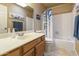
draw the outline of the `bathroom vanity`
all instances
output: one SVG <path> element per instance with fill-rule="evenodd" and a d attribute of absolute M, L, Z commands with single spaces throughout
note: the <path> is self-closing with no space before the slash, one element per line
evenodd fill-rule
<path fill-rule="evenodd" d="M 17 38 L 11 39 L 13 38 L 1 39 L 0 42 L 0 55 L 3 56 L 43 56 L 44 55 L 45 47 L 45 35 L 42 33 L 29 33 L 27 34 L 22 38 L 21 39 Z M 5 42 L 4 43 L 4 41 L 5 41 Z M 3 42 L 3 43 L 2 44 L 2 42 Z"/>

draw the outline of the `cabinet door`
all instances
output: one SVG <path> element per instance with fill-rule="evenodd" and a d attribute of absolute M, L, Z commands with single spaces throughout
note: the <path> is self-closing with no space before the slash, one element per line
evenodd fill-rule
<path fill-rule="evenodd" d="M 31 49 L 31 50 L 27 52 L 24 56 L 34 56 L 34 49 Z"/>
<path fill-rule="evenodd" d="M 45 45 L 44 41 L 42 41 L 37 45 L 36 46 L 36 56 L 43 56 L 44 54 L 44 47 L 45 49 L 44 45 Z"/>
<path fill-rule="evenodd" d="M 24 54 L 31 49 L 36 45 L 36 40 L 30 42 L 29 43 L 24 45 L 23 48 L 23 54 Z"/>

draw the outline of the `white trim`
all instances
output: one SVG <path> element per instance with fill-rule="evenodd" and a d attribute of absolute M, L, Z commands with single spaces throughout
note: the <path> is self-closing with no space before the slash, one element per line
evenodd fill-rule
<path fill-rule="evenodd" d="M 68 42 L 75 43 L 75 40 L 71 40 L 59 39 L 53 39 L 55 40 L 64 41 Z"/>

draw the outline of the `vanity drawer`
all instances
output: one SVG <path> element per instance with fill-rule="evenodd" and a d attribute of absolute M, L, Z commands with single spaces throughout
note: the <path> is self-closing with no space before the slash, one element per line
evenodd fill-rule
<path fill-rule="evenodd" d="M 40 43 L 41 41 L 41 37 L 36 39 L 36 44 Z"/>
<path fill-rule="evenodd" d="M 42 38 L 43 41 L 45 41 L 45 35 L 43 35 Z"/>
<path fill-rule="evenodd" d="M 24 54 L 29 50 L 33 48 L 36 44 L 36 40 L 33 41 L 28 43 L 23 46 L 23 54 Z"/>
<path fill-rule="evenodd" d="M 21 49 L 19 48 L 14 50 L 13 50 L 10 52 L 5 55 L 7 56 L 20 56 L 21 54 L 20 55 Z"/>
<path fill-rule="evenodd" d="M 34 56 L 34 49 L 29 50 L 26 54 L 23 55 L 26 56 Z"/>

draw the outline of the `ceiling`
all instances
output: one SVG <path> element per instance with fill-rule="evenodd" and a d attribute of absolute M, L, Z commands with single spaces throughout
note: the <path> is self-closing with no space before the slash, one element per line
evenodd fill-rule
<path fill-rule="evenodd" d="M 67 4 L 68 6 L 68 4 L 72 5 L 74 3 L 42 3 L 42 5 L 46 8 L 54 7 L 60 5 Z"/>
<path fill-rule="evenodd" d="M 64 3 L 40 3 L 40 6 L 41 4 L 44 9 L 45 9 L 56 6 Z M 31 12 L 33 12 L 33 8 L 29 7 L 31 6 L 26 6 L 25 9 Z M 39 2 L 38 4 L 35 4 L 39 6 Z"/>
<path fill-rule="evenodd" d="M 65 4 L 63 3 L 42 3 L 43 7 L 48 8 L 53 7 L 58 5 Z"/>
<path fill-rule="evenodd" d="M 43 6 L 41 7 L 48 8 L 53 7 L 64 3 L 41 3 L 39 4 Z M 30 10 L 28 11 L 33 11 L 33 9 L 31 7 L 27 6 L 24 8 Z M 37 5 L 40 3 L 36 4 Z"/>

